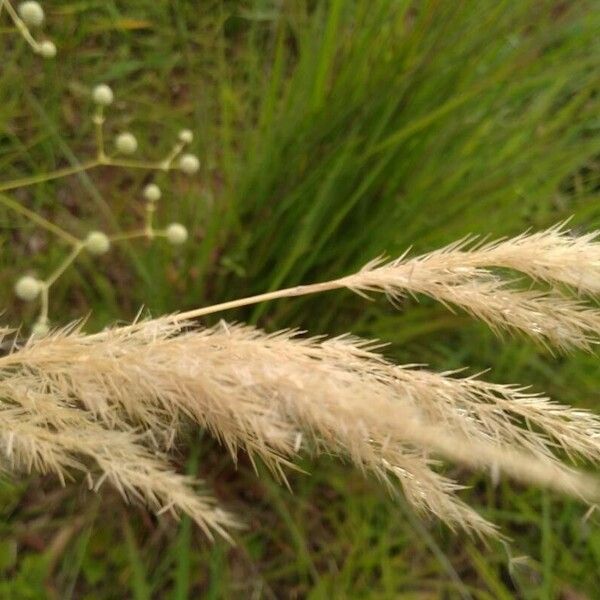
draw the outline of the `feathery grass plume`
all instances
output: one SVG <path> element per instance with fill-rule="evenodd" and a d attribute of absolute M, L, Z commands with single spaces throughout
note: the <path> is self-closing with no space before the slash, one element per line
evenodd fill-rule
<path fill-rule="evenodd" d="M 106 428 L 94 420 L 89 412 L 71 406 L 73 399 L 60 394 L 59 390 L 36 378 L 33 373 L 18 372 L 11 374 L 4 372 L 0 378 L 0 425 L 0 458 L 6 471 L 54 473 L 64 486 L 66 478 L 72 479 L 72 471 L 77 470 L 85 474 L 91 488 L 97 491 L 106 479 L 127 499 L 133 498 L 146 503 L 159 514 L 169 509 L 174 514 L 181 512 L 189 515 L 210 538 L 214 532 L 228 539 L 228 530 L 236 526 L 236 519 L 218 507 L 212 498 L 197 493 L 193 487 L 196 482 L 172 471 L 166 457 L 147 447 L 147 440 L 124 422 L 119 422 L 119 428 Z M 94 484 L 93 473 L 99 470 L 100 474 Z"/>
<path fill-rule="evenodd" d="M 361 273 L 351 277 L 350 287 L 362 290 L 378 289 L 386 292 L 393 300 L 401 292 L 422 293 L 442 302 L 457 305 L 484 321 L 493 328 L 517 329 L 565 350 L 573 346 L 588 348 L 591 343 L 597 343 L 600 329 L 600 312 L 577 300 L 562 297 L 561 291 L 521 290 L 511 287 L 514 282 L 490 270 L 495 266 L 519 271 L 536 281 L 567 285 L 579 294 L 595 295 L 600 293 L 600 245 L 597 241 L 598 232 L 576 236 L 566 229 L 564 222 L 542 232 L 523 234 L 514 238 L 476 245 L 474 237 L 468 237 L 437 251 L 412 259 L 403 256 L 387 265 L 376 261 L 366 266 Z"/>
<path fill-rule="evenodd" d="M 408 394 L 418 392 L 421 404 L 431 419 L 462 431 L 466 435 L 477 434 L 516 443 L 535 453 L 541 453 L 550 456 L 552 451 L 560 449 L 573 461 L 582 458 L 600 462 L 599 418 L 589 411 L 561 405 L 539 394 L 527 392 L 526 388 L 513 385 L 492 384 L 473 377 L 460 378 L 452 376 L 453 372 L 438 374 L 419 369 L 400 367 L 392 367 L 399 386 Z"/>
<path fill-rule="evenodd" d="M 539 394 L 529 392 L 522 386 L 489 383 L 476 377 L 456 377 L 458 372 L 434 373 L 413 365 L 396 366 L 387 361 L 379 354 L 373 351 L 374 346 L 352 336 L 343 336 L 324 342 L 327 347 L 343 345 L 345 351 L 344 366 L 366 371 L 367 363 L 370 376 L 387 381 L 393 386 L 400 397 L 409 398 L 426 414 L 429 421 L 439 423 L 466 436 L 479 436 L 522 446 L 531 452 L 551 456 L 554 450 L 561 449 L 573 460 L 581 458 L 600 462 L 600 418 L 591 412 L 559 404 Z"/>
<path fill-rule="evenodd" d="M 600 245 L 597 241 L 598 231 L 575 237 L 561 224 L 544 231 L 480 245 L 474 244 L 475 238 L 469 237 L 441 249 L 419 257 L 408 259 L 404 255 L 390 263 L 377 259 L 368 264 L 358 273 L 342 279 L 354 291 L 383 291 L 394 301 L 404 293 L 425 294 L 445 304 L 459 306 L 494 329 L 516 329 L 558 348 L 567 349 L 572 346 L 587 348 L 597 342 L 600 329 L 600 312 L 579 300 L 564 296 L 558 288 L 548 291 L 515 288 L 516 282 L 491 270 L 495 266 L 519 271 L 537 281 L 567 285 L 579 294 L 595 295 L 600 293 Z"/>
<path fill-rule="evenodd" d="M 526 233 L 513 238 L 478 244 L 475 237 L 467 238 L 438 252 L 444 255 L 443 260 L 448 268 L 466 266 L 474 267 L 491 266 L 510 268 L 526 274 L 535 280 L 542 281 L 552 284 L 561 284 L 569 286 L 578 294 L 600 295 L 600 231 L 577 235 L 566 228 L 568 221 L 540 232 Z"/>
<path fill-rule="evenodd" d="M 223 324 L 211 329 L 192 330 L 189 323 L 166 317 L 129 327 L 117 328 L 86 337 L 78 328 L 33 341 L 0 361 L 0 369 L 30 381 L 28 389 L 47 390 L 95 412 L 106 427 L 127 427 L 121 423 L 130 419 L 151 429 L 159 419 L 171 425 L 187 417 L 210 429 L 233 453 L 240 445 L 281 468 L 281 462 L 289 462 L 302 447 L 347 458 L 361 469 L 373 473 L 391 487 L 397 478 L 408 500 L 418 509 L 429 511 L 449 523 L 487 535 L 495 533 L 495 527 L 459 500 L 455 493 L 461 486 L 437 473 L 430 453 L 473 468 L 496 468 L 522 481 L 537 483 L 591 500 L 600 498 L 598 483 L 591 476 L 568 469 L 553 453 L 556 445 L 593 460 L 600 456 L 600 419 L 584 411 L 554 407 L 546 399 L 527 394 L 519 388 L 489 384 L 474 378 L 462 379 L 391 364 L 376 352 L 372 344 L 346 336 L 332 339 L 301 338 L 294 332 L 267 334 L 251 327 Z"/>
<path fill-rule="evenodd" d="M 447 249 L 408 260 L 403 257 L 388 263 L 380 259 L 370 262 L 360 272 L 341 279 L 345 286 L 357 292 L 383 291 L 395 304 L 406 293 L 427 295 L 449 307 L 458 306 L 473 316 L 483 321 L 494 330 L 518 330 L 552 347 L 567 350 L 572 347 L 589 348 L 599 340 L 600 322 L 600 311 L 588 306 L 582 301 L 564 296 L 555 291 L 516 288 L 515 282 L 485 268 L 460 265 L 460 257 L 455 256 L 452 252 L 465 253 Z M 590 276 L 584 267 L 583 273 Z"/>
<path fill-rule="evenodd" d="M 490 436 L 488 430 L 472 430 L 468 436 L 456 429 L 438 426 L 438 418 L 431 419 L 423 409 L 423 398 L 418 389 L 405 384 L 404 390 L 398 390 L 396 375 L 397 369 L 364 347 L 364 343 L 345 338 L 326 341 L 295 338 L 288 332 L 268 336 L 249 327 L 227 327 L 224 334 L 212 329 L 213 343 L 217 338 L 220 351 L 227 346 L 227 339 L 238 364 L 226 367 L 240 371 L 248 381 L 260 386 L 265 394 L 272 385 L 273 402 L 280 404 L 285 412 L 306 431 L 317 432 L 316 442 L 329 450 L 336 445 L 357 464 L 370 468 L 364 443 L 389 449 L 407 443 L 425 451 L 432 450 L 470 466 L 497 465 L 513 476 L 526 481 L 532 478 L 542 484 L 559 489 L 597 495 L 596 483 L 563 470 L 558 461 L 550 458 L 552 443 L 544 444 L 540 435 L 536 443 L 544 449 L 534 454 L 531 450 L 536 444 L 516 446 L 521 437 L 518 424 L 506 419 L 503 425 L 508 434 L 503 438 Z M 585 425 L 592 438 L 585 449 L 577 436 L 578 446 L 586 457 L 595 457 L 600 447 L 600 419 L 585 413 Z M 571 420 L 577 420 L 579 412 L 564 410 Z M 505 457 L 510 454 L 509 447 L 515 448 L 510 461 Z M 344 435 L 344 442 L 339 445 L 339 435 Z M 567 443 L 567 434 L 562 434 L 563 443 Z"/>
<path fill-rule="evenodd" d="M 60 331 L 40 339 L 33 338 L 19 351 L 0 360 L 0 368 L 23 369 L 64 397 L 74 396 L 82 406 L 109 427 L 120 427 L 121 422 L 130 422 L 145 429 L 160 448 L 169 449 L 177 432 L 183 425 L 182 421 L 191 419 L 214 434 L 229 450 L 234 459 L 240 446 L 251 456 L 259 454 L 277 475 L 283 476 L 282 465 L 293 466 L 284 457 L 293 455 L 298 432 L 254 394 L 248 394 L 244 382 L 226 376 L 221 365 L 206 362 L 207 335 L 204 331 L 188 337 L 184 332 L 185 324 L 174 324 L 158 318 L 133 331 L 126 328 L 114 328 L 93 336 L 85 336 L 77 329 Z M 224 354 L 215 361 L 235 362 L 235 355 Z M 216 368 L 214 377 L 209 372 Z"/>
<path fill-rule="evenodd" d="M 600 461 L 600 418 L 589 412 L 562 406 L 518 386 L 491 384 L 474 377 L 460 378 L 451 373 L 436 374 L 413 366 L 394 366 L 376 351 L 376 345 L 347 335 L 332 339 L 304 338 L 292 330 L 269 334 L 248 326 L 224 324 L 210 329 L 195 329 L 190 318 L 262 301 L 347 287 L 359 292 L 384 291 L 394 300 L 402 293 L 424 293 L 444 303 L 458 305 L 496 328 L 515 328 L 562 348 L 591 345 L 600 331 L 600 312 L 571 297 L 560 285 L 592 295 L 597 292 L 598 248 L 594 234 L 570 240 L 561 227 L 469 249 L 464 241 L 421 257 L 369 264 L 358 273 L 332 281 L 282 290 L 86 335 L 76 326 L 36 338 L 0 359 L 0 386 L 5 408 L 5 457 L 12 457 L 17 439 L 20 449 L 16 463 L 61 475 L 83 457 L 94 460 L 119 489 L 143 495 L 152 504 L 162 503 L 191 513 L 203 527 L 222 531 L 233 519 L 206 500 L 195 506 L 184 481 L 170 471 L 162 454 L 153 463 L 153 450 L 168 451 L 177 432 L 191 422 L 206 428 L 228 448 L 234 458 L 239 448 L 261 458 L 285 480 L 284 466 L 291 466 L 300 449 L 336 454 L 392 486 L 395 478 L 415 508 L 430 511 L 451 525 L 490 535 L 497 530 L 456 496 L 459 484 L 439 474 L 432 455 L 472 468 L 495 468 L 518 480 L 542 485 L 592 501 L 600 500 L 600 486 L 597 478 L 569 467 L 560 457 L 596 462 Z M 517 269 L 534 279 L 560 286 L 550 291 L 517 289 L 496 267 Z M 27 423 L 18 422 L 26 414 L 31 416 Z"/>

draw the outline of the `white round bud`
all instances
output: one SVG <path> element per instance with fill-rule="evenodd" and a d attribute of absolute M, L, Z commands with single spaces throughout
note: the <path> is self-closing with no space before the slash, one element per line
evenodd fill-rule
<path fill-rule="evenodd" d="M 125 132 L 118 135 L 115 142 L 116 147 L 118 151 L 124 154 L 131 154 L 135 153 L 138 147 L 138 142 L 134 135 L 128 132 Z"/>
<path fill-rule="evenodd" d="M 190 154 L 184 154 L 179 161 L 179 168 L 186 174 L 190 175 L 195 174 L 199 170 L 200 166 L 200 162 L 197 156 Z"/>
<path fill-rule="evenodd" d="M 43 8 L 37 1 L 25 1 L 18 5 L 18 14 L 25 24 L 29 26 L 38 27 L 43 24 L 45 17 Z"/>
<path fill-rule="evenodd" d="M 15 284 L 14 290 L 17 297 L 24 301 L 33 301 L 39 294 L 42 288 L 42 282 L 31 276 L 23 276 Z"/>
<path fill-rule="evenodd" d="M 98 255 L 106 254 L 110 248 L 110 241 L 107 235 L 100 231 L 93 231 L 89 233 L 84 241 L 84 246 L 91 254 Z"/>
<path fill-rule="evenodd" d="M 153 183 L 146 185 L 143 192 L 144 198 L 150 202 L 156 202 L 160 199 L 162 194 L 160 189 L 157 184 Z"/>
<path fill-rule="evenodd" d="M 55 57 L 57 53 L 57 49 L 55 44 L 49 40 L 45 40 L 40 43 L 39 48 L 39 52 L 42 57 L 50 59 Z"/>
<path fill-rule="evenodd" d="M 32 328 L 32 335 L 40 337 L 44 336 L 48 334 L 50 330 L 47 320 L 40 320 L 35 323 Z"/>
<path fill-rule="evenodd" d="M 104 84 L 99 84 L 93 89 L 92 96 L 94 103 L 101 106 L 106 106 L 111 105 L 114 99 L 114 95 L 112 89 L 108 85 Z"/>
<path fill-rule="evenodd" d="M 167 227 L 166 231 L 166 235 L 167 239 L 170 243 L 174 245 L 178 245 L 182 244 L 186 242 L 188 238 L 188 232 L 185 226 L 181 224 L 177 223 L 172 223 Z"/>
<path fill-rule="evenodd" d="M 194 137 L 192 131 L 188 129 L 184 129 L 179 132 L 179 140 L 183 143 L 188 144 L 192 142 Z"/>

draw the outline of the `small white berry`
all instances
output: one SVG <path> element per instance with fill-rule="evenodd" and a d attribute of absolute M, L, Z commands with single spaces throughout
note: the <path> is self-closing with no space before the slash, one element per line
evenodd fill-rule
<path fill-rule="evenodd" d="M 33 301 L 39 294 L 42 288 L 42 282 L 31 276 L 22 276 L 16 283 L 14 289 L 16 295 L 23 301 Z"/>
<path fill-rule="evenodd" d="M 199 170 L 200 166 L 200 162 L 197 156 L 190 154 L 184 154 L 179 161 L 179 167 L 185 174 L 191 175 L 195 173 Z"/>
<path fill-rule="evenodd" d="M 94 103 L 101 106 L 106 106 L 111 105 L 114 99 L 114 95 L 112 89 L 108 85 L 104 84 L 99 84 L 93 89 L 92 96 Z"/>
<path fill-rule="evenodd" d="M 178 245 L 185 243 L 188 238 L 188 232 L 186 228 L 182 225 L 178 223 L 172 223 L 167 227 L 166 231 L 166 235 L 167 239 L 171 244 Z"/>
<path fill-rule="evenodd" d="M 179 140 L 183 143 L 188 144 L 192 142 L 194 137 L 192 131 L 188 129 L 184 129 L 179 132 Z"/>
<path fill-rule="evenodd" d="M 32 328 L 32 335 L 41 337 L 47 335 L 50 329 L 47 320 L 40 320 L 35 323 Z"/>
<path fill-rule="evenodd" d="M 160 188 L 155 184 L 151 183 L 151 184 L 146 185 L 143 192 L 144 198 L 150 202 L 156 202 L 160 199 L 162 194 Z"/>
<path fill-rule="evenodd" d="M 118 135 L 115 142 L 116 147 L 118 151 L 124 154 L 131 154 L 135 153 L 138 147 L 138 142 L 134 135 L 128 132 L 125 132 Z"/>
<path fill-rule="evenodd" d="M 38 27 L 43 24 L 45 17 L 43 8 L 37 1 L 26 1 L 19 4 L 18 9 L 19 15 L 25 24 L 29 26 Z"/>
<path fill-rule="evenodd" d="M 89 233 L 84 241 L 85 248 L 92 254 L 97 255 L 105 254 L 110 248 L 110 241 L 107 235 L 100 231 L 93 231 Z"/>
<path fill-rule="evenodd" d="M 40 43 L 39 48 L 39 53 L 45 58 L 53 58 L 57 55 L 57 50 L 56 46 L 53 42 L 49 40 L 45 40 Z"/>

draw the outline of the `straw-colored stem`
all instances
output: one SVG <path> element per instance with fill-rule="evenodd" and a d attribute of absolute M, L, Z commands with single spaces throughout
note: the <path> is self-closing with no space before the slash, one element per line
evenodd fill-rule
<path fill-rule="evenodd" d="M 334 290 L 346 287 L 344 278 L 315 284 L 297 286 L 252 296 L 200 308 L 177 314 L 172 317 L 175 321 L 186 320 L 241 307 L 282 298 L 295 297 Z"/>

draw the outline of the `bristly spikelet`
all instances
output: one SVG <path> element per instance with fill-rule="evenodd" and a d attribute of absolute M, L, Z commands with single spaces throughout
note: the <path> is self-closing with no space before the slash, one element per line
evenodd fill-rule
<path fill-rule="evenodd" d="M 124 422 L 119 422 L 119 428 L 106 428 L 97 423 L 88 412 L 71 407 L 70 398 L 62 398 L 57 390 L 48 391 L 36 383 L 31 375 L 5 375 L 0 382 L 0 393 L 3 399 L 0 409 L 0 460 L 12 471 L 55 473 L 64 485 L 74 469 L 86 473 L 90 486 L 97 490 L 106 479 L 127 499 L 138 499 L 144 501 L 157 512 L 169 511 L 187 513 L 210 538 L 214 532 L 228 538 L 228 529 L 236 526 L 236 520 L 219 508 L 211 498 L 198 495 L 192 488 L 193 481 L 172 471 L 167 460 L 154 450 L 150 451 L 143 443 L 143 438 Z M 96 482 L 92 476 L 94 472 L 99 473 Z"/>
<path fill-rule="evenodd" d="M 448 266 L 453 262 L 458 266 L 486 267 L 493 266 L 509 268 L 526 274 L 535 280 L 549 283 L 554 285 L 561 284 L 568 286 L 578 295 L 587 294 L 592 296 L 600 294 L 600 232 L 596 231 L 586 234 L 577 235 L 566 228 L 566 223 L 562 223 L 544 231 L 533 233 L 526 233 L 513 238 L 486 243 L 476 244 L 476 239 L 468 240 L 451 250 L 439 252 Z"/>
<path fill-rule="evenodd" d="M 474 245 L 474 238 L 466 238 L 447 247 L 415 258 L 408 258 L 406 254 L 390 262 L 380 259 L 369 262 L 360 272 L 337 280 L 339 284 L 361 293 L 377 291 L 384 292 L 394 303 L 405 294 L 424 294 L 450 307 L 457 306 L 484 322 L 494 330 L 518 330 L 550 347 L 566 350 L 575 347 L 589 349 L 600 341 L 600 311 L 577 298 L 572 298 L 572 293 L 593 295 L 600 294 L 600 245 L 597 232 L 581 236 L 572 236 L 560 225 L 543 232 L 522 235 L 512 239 L 480 245 Z M 525 288 L 521 283 L 498 271 L 498 267 L 519 271 L 537 281 L 569 287 L 571 292 L 560 287 L 554 287 L 549 290 Z"/>

